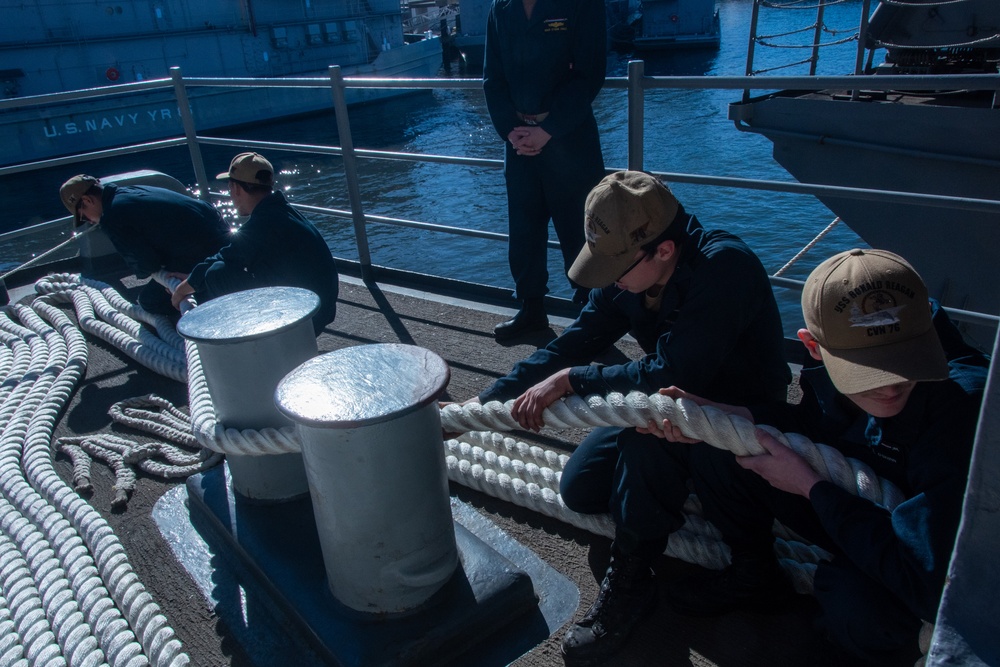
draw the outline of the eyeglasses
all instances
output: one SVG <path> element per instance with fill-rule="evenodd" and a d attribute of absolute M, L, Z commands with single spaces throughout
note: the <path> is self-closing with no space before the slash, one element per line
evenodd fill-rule
<path fill-rule="evenodd" d="M 649 256 L 644 252 L 641 257 L 634 261 L 616 280 L 616 282 L 620 281 L 636 268 L 640 264 Z"/>

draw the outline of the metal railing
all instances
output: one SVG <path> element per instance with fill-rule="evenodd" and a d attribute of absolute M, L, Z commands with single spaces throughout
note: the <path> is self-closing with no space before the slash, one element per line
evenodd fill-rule
<path fill-rule="evenodd" d="M 184 136 L 69 156 L 0 167 L 0 176 L 90 161 L 96 159 L 187 146 L 200 193 L 206 197 L 211 190 L 200 148 L 208 145 L 338 156 L 343 160 L 350 210 L 294 204 L 307 211 L 352 220 L 362 278 L 372 279 L 372 264 L 367 231 L 368 224 L 384 224 L 505 242 L 508 235 L 433 223 L 366 214 L 362 201 L 358 166 L 359 160 L 398 160 L 502 169 L 502 160 L 360 149 L 354 147 L 345 91 L 351 88 L 399 89 L 415 90 L 458 89 L 482 90 L 481 79 L 435 79 L 342 77 L 339 66 L 331 66 L 328 77 L 281 78 L 277 79 L 183 77 L 179 68 L 171 68 L 171 78 L 78 91 L 0 101 L 0 110 L 173 88 L 183 125 Z M 188 98 L 188 89 L 201 87 L 224 88 L 257 88 L 266 87 L 330 89 L 337 125 L 340 146 L 257 141 L 199 136 Z M 627 77 L 608 78 L 606 89 L 625 89 L 628 101 L 627 169 L 642 170 L 645 166 L 643 150 L 646 91 L 661 89 L 734 90 L 802 90 L 837 89 L 892 90 L 903 86 L 908 90 L 973 89 L 1000 92 L 1000 75 L 898 76 L 730 76 L 646 77 L 642 60 L 629 63 Z M 819 197 L 830 196 L 986 212 L 1000 214 L 1000 201 L 860 188 L 672 172 L 653 171 L 658 176 L 675 183 L 787 193 Z M 0 242 L 64 226 L 67 218 L 62 218 L 1 235 Z M 773 284 L 800 290 L 801 281 L 774 278 Z M 984 321 L 996 324 L 997 317 L 985 316 Z M 969 313 L 968 318 L 981 319 Z"/>

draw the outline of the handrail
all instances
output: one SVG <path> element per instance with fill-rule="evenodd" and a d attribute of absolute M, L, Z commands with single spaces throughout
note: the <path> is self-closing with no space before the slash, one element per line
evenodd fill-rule
<path fill-rule="evenodd" d="M 1000 90 L 1000 74 L 932 75 L 862 75 L 816 76 L 643 76 L 641 85 L 648 89 L 671 88 L 687 89 L 786 90 L 846 89 L 859 88 L 876 91 L 889 91 L 900 89 L 923 91 L 967 89 Z M 95 88 L 14 98 L 0 100 L 0 110 L 119 95 L 159 89 L 170 90 L 174 82 L 169 78 Z M 480 90 L 483 80 L 470 78 L 396 78 L 342 77 L 345 88 L 406 89 L 459 89 Z M 184 85 L 188 87 L 246 88 L 327 88 L 331 86 L 329 79 L 321 77 L 242 78 L 200 77 L 183 77 Z M 629 87 L 629 77 L 607 77 L 604 88 L 623 89 Z"/>
<path fill-rule="evenodd" d="M 363 277 L 372 267 L 365 226 L 370 223 L 389 224 L 494 240 L 506 240 L 506 235 L 366 214 L 362 206 L 355 161 L 367 159 L 424 162 L 500 169 L 503 160 L 354 148 L 348 110 L 342 93 L 351 88 L 449 89 L 481 89 L 481 79 L 454 79 L 341 77 L 339 67 L 332 66 L 329 78 L 297 77 L 276 79 L 183 77 L 178 67 L 171 70 L 171 78 L 63 93 L 0 101 L 0 109 L 163 88 L 183 100 L 189 87 L 275 87 L 331 89 L 341 146 L 302 144 L 199 136 L 188 104 L 179 104 L 186 136 L 22 164 L 0 167 L 0 176 L 115 156 L 186 145 L 190 151 L 201 196 L 208 196 L 207 178 L 199 149 L 202 145 L 229 146 L 266 151 L 290 151 L 341 156 L 344 160 L 351 211 L 330 211 L 352 219 Z M 645 169 L 642 152 L 645 91 L 659 89 L 778 90 L 937 90 L 974 89 L 1000 92 L 999 74 L 875 76 L 679 76 L 665 77 L 645 76 L 643 61 L 630 62 L 627 77 L 608 78 L 605 88 L 627 90 L 629 108 L 628 169 Z M 894 203 L 1000 213 L 1000 201 L 919 193 L 685 173 L 651 172 L 671 182 L 817 196 L 833 196 Z M 57 228 L 59 220 L 32 226 L 32 232 Z M 0 243 L 25 234 L 28 229 L 0 235 Z M 303 209 L 321 211 L 320 207 Z"/>

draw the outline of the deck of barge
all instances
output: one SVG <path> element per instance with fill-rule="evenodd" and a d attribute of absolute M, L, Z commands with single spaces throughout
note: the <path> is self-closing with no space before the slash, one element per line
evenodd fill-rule
<path fill-rule="evenodd" d="M 337 318 L 318 339 L 320 353 L 367 343 L 403 343 L 419 345 L 440 354 L 451 366 L 451 379 L 444 400 L 462 400 L 472 396 L 555 335 L 566 320 L 554 320 L 552 331 L 505 347 L 492 339 L 492 326 L 510 311 L 347 278 L 342 281 Z M 272 623 L 268 618 L 246 619 L 238 610 L 224 607 L 235 603 L 210 600 L 173 553 L 152 516 L 156 502 L 182 491 L 182 480 L 167 481 L 142 475 L 126 510 L 111 511 L 113 475 L 105 466 L 94 464 L 92 480 L 95 489 L 89 501 L 106 518 L 123 543 L 137 573 L 160 607 L 195 666 L 278 667 L 303 663 L 277 648 L 259 646 L 254 638 L 263 633 L 254 623 Z M 625 650 L 609 665 L 785 666 L 849 664 L 849 660 L 811 626 L 816 604 L 803 596 L 786 613 L 770 615 L 737 613 L 714 619 L 693 619 L 675 614 L 662 602 L 653 616 L 638 629 Z M 609 555 L 609 540 L 453 483 L 450 494 L 533 552 L 578 587 L 581 602 L 566 616 L 579 619 L 593 601 Z M 106 411 L 115 401 L 155 392 L 180 406 L 187 406 L 186 386 L 145 369 L 112 347 L 89 337 L 90 359 L 85 379 L 79 385 L 57 427 L 56 437 L 110 431 L 126 434 L 127 429 L 111 425 Z M 523 667 L 546 667 L 564 664 L 558 649 L 562 628 L 513 663 Z M 552 448 L 571 448 L 584 434 L 580 432 L 544 432 L 541 436 L 517 432 L 516 437 Z M 655 565 L 661 593 L 677 578 L 693 571 L 694 566 L 663 556 Z M 225 559 L 214 557 L 209 561 L 220 577 L 237 577 L 249 597 L 255 595 L 251 582 L 232 570 Z M 638 346 L 626 341 L 607 352 L 607 361 L 639 354 Z M 134 277 L 111 283 L 134 298 Z M 60 455 L 57 459 L 58 472 L 68 481 L 71 475 L 70 463 Z M 291 629 L 277 633 L 293 644 L 300 643 Z"/>

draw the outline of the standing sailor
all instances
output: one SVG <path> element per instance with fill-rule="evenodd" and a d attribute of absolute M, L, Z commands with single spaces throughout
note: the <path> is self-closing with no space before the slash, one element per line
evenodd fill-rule
<path fill-rule="evenodd" d="M 586 195 L 604 177 L 605 170 L 592 103 L 604 83 L 606 68 L 606 27 L 604 3 L 599 0 L 494 0 L 488 19 L 484 65 L 484 90 L 492 123 L 505 144 L 505 169 L 509 222 L 509 262 L 520 310 L 515 317 L 494 327 L 497 341 L 548 328 L 543 302 L 548 280 L 547 261 L 548 220 L 552 219 L 560 244 L 566 272 L 584 244 L 582 224 Z M 571 281 L 578 302 L 586 302 L 587 291 Z"/>

